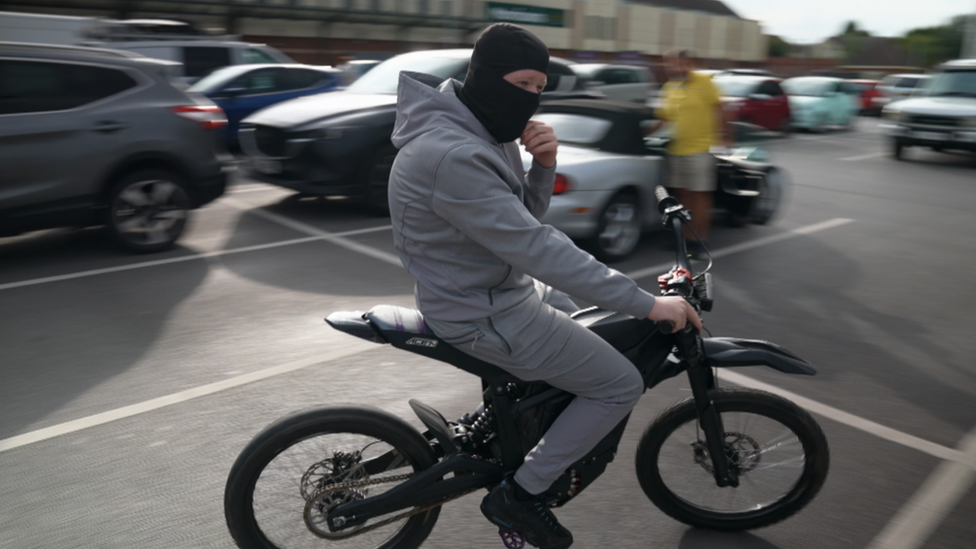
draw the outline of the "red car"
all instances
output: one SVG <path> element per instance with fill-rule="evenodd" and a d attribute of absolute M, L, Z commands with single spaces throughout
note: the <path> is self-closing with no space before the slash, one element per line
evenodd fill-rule
<path fill-rule="evenodd" d="M 791 123 L 790 107 L 787 96 L 780 85 L 781 79 L 773 77 L 762 76 L 721 75 L 712 78 L 722 95 L 724 107 L 732 120 L 750 123 L 774 131 L 789 131 Z"/>
<path fill-rule="evenodd" d="M 861 114 L 879 115 L 881 110 L 880 103 L 874 100 L 874 98 L 884 96 L 877 88 L 881 81 L 862 79 L 849 80 L 850 83 L 855 85 L 859 91 L 861 103 Z"/>

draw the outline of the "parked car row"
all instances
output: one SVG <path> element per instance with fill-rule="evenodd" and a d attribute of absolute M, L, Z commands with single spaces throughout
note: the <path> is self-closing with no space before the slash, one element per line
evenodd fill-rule
<path fill-rule="evenodd" d="M 412 52 L 379 63 L 345 89 L 341 70 L 286 63 L 233 65 L 217 69 L 186 90 L 171 78 L 177 63 L 117 50 L 0 43 L 0 162 L 4 175 L 0 183 L 0 236 L 57 226 L 105 224 L 124 248 L 145 253 L 171 247 L 183 232 L 190 210 L 210 202 L 223 192 L 228 167 L 224 138 L 238 134 L 244 168 L 253 178 L 310 195 L 359 197 L 374 212 L 386 213 L 387 179 L 397 151 L 389 141 L 394 122 L 399 72 L 408 70 L 464 80 L 470 60 L 471 49 Z M 547 221 L 589 244 L 597 255 L 612 261 L 632 252 L 648 218 L 646 190 L 660 179 L 661 151 L 644 138 L 640 125 L 655 112 L 642 99 L 650 82 L 610 78 L 622 67 L 608 64 L 581 66 L 553 56 L 539 114 L 556 129 L 560 142 L 561 187 Z M 782 80 L 769 75 L 724 73 L 712 77 L 723 95 L 724 107 L 742 127 L 786 132 L 796 128 L 822 132 L 829 126 L 847 127 L 858 112 L 867 109 L 865 90 L 882 88 L 869 83 L 828 77 L 804 77 Z M 899 158 L 904 147 L 923 145 L 937 149 L 976 149 L 976 62 L 957 62 L 932 78 L 924 101 L 914 99 L 888 104 L 883 113 L 893 130 L 893 153 Z M 717 202 L 743 221 L 766 222 L 775 210 L 782 185 L 779 174 L 757 152 L 739 153 L 718 159 L 724 197 Z"/>
<path fill-rule="evenodd" d="M 723 74 L 711 77 L 722 95 L 723 106 L 731 119 L 755 125 L 773 131 L 787 132 L 799 129 L 822 133 L 829 127 L 849 127 L 853 119 L 861 109 L 858 86 L 846 80 L 828 77 L 798 77 L 784 80 L 770 76 Z"/>

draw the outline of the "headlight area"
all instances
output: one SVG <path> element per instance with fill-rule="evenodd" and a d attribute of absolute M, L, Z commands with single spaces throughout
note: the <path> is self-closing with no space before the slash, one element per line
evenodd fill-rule
<path fill-rule="evenodd" d="M 881 119 L 884 121 L 893 124 L 897 124 L 901 123 L 905 120 L 905 116 L 900 110 L 892 108 L 885 108 L 882 110 Z"/>
<path fill-rule="evenodd" d="M 881 113 L 879 128 L 890 135 L 897 136 L 902 136 L 911 133 L 905 122 L 907 121 L 907 115 L 900 110 L 889 107 L 884 107 Z"/>

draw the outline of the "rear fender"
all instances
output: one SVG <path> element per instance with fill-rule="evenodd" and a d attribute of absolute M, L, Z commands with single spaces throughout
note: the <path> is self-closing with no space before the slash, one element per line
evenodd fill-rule
<path fill-rule="evenodd" d="M 767 366 L 782 372 L 790 374 L 815 375 L 816 371 L 814 367 L 806 361 L 777 345 L 766 341 L 722 337 L 720 338 L 704 338 L 703 343 L 705 358 L 710 367 Z"/>
<path fill-rule="evenodd" d="M 339 311 L 331 314 L 325 319 L 328 324 L 335 329 L 375 343 L 385 344 L 389 342 L 370 321 L 365 318 L 366 313 L 359 311 Z"/>

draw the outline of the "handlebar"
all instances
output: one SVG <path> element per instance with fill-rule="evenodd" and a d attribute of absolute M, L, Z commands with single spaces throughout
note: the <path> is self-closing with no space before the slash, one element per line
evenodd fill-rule
<path fill-rule="evenodd" d="M 676 248 L 676 264 L 668 274 L 658 277 L 664 295 L 680 295 L 690 302 L 697 310 L 710 310 L 712 302 L 710 275 L 707 268 L 703 274 L 697 277 L 693 273 L 688 257 L 682 224 L 691 220 L 687 210 L 661 186 L 656 186 L 655 195 L 658 201 L 658 209 L 662 216 L 664 224 L 674 232 Z M 670 335 L 676 328 L 672 321 L 661 321 L 656 323 L 657 331 Z M 690 335 L 694 330 L 694 326 L 689 323 L 681 333 Z"/>
<path fill-rule="evenodd" d="M 688 213 L 681 204 L 678 203 L 677 199 L 671 196 L 664 187 L 658 185 L 655 189 L 655 195 L 658 201 L 658 209 L 663 219 L 664 225 L 675 233 L 676 247 L 676 265 L 681 269 L 683 269 L 691 273 L 691 267 L 688 261 L 687 246 L 684 237 L 682 223 L 685 221 L 690 221 L 690 217 Z"/>
<path fill-rule="evenodd" d="M 656 322 L 656 326 L 658 331 L 664 334 L 669 334 L 674 331 L 675 325 L 673 321 L 667 320 Z"/>

